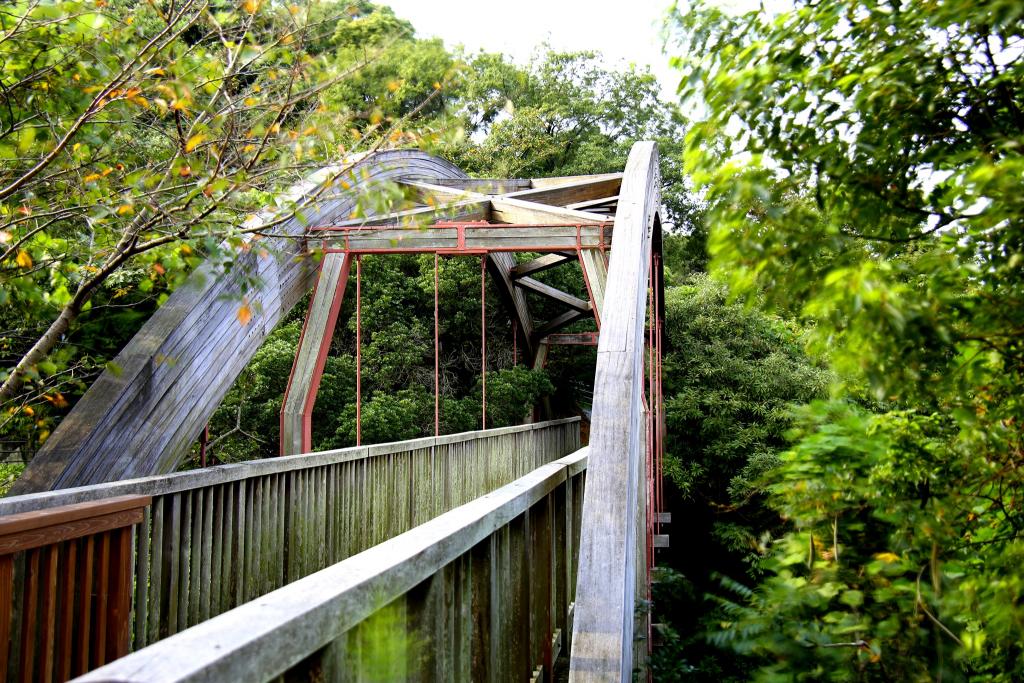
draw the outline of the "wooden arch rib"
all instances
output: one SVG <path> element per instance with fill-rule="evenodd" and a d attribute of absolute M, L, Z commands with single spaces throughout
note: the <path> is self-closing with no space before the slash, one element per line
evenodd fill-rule
<path fill-rule="evenodd" d="M 306 247 L 300 240 L 280 238 L 267 242 L 280 257 L 258 258 L 255 249 L 241 256 L 230 273 L 219 277 L 211 264 L 204 264 L 167 301 L 125 347 L 114 361 L 121 372 L 104 372 L 44 444 L 13 489 L 16 494 L 132 478 L 172 471 L 180 462 L 249 360 L 281 319 L 312 286 L 315 268 L 307 258 L 298 258 Z M 426 178 L 463 179 L 468 176 L 452 164 L 418 151 L 387 151 L 360 160 L 351 171 L 364 182 Z M 355 193 L 334 190 L 325 193 L 305 210 L 305 219 L 315 226 L 347 219 L 354 206 Z M 244 328 L 236 321 L 237 301 L 244 265 L 257 272 L 262 283 L 257 291 L 249 291 L 254 316 Z M 327 167 L 291 189 L 288 197 L 297 202 L 309 196 L 344 167 Z M 301 235 L 307 227 L 295 219 L 274 227 L 274 232 Z M 256 219 L 268 221 L 272 212 Z"/>
<path fill-rule="evenodd" d="M 643 409 L 645 311 L 652 249 L 660 245 L 658 152 L 654 142 L 641 142 L 632 147 L 619 193 L 608 275 L 609 284 L 601 311 L 602 324 L 598 345 L 588 469 L 581 530 L 580 552 L 570 666 L 570 681 L 632 681 L 636 599 L 646 587 L 645 534 L 646 495 L 645 456 L 646 433 Z"/>

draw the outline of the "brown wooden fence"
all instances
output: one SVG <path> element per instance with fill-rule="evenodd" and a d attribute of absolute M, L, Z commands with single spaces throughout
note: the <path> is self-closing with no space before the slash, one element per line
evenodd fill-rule
<path fill-rule="evenodd" d="M 0 680 L 60 682 L 128 654 L 130 643 L 130 608 L 133 583 L 131 539 L 133 526 L 141 522 L 150 496 L 123 496 L 100 501 L 81 503 L 0 517 Z"/>

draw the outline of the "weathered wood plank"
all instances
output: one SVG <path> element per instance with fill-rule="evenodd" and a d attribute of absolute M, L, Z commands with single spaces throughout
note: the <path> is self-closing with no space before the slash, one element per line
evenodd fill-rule
<path fill-rule="evenodd" d="M 600 198 L 605 198 L 618 192 L 623 176 L 622 172 L 600 176 L 584 176 L 572 181 L 562 184 L 545 187 L 536 187 L 526 190 L 509 193 L 505 197 L 530 201 L 555 206 L 566 206 L 570 204 L 584 202 Z"/>
<path fill-rule="evenodd" d="M 599 180 L 622 176 L 621 171 L 616 173 L 596 174 L 573 176 L 557 176 L 538 178 L 532 178 L 530 181 L 530 187 L 535 188 L 550 188 L 577 183 L 584 180 Z"/>
<path fill-rule="evenodd" d="M 587 313 L 577 310 L 570 310 L 537 327 L 535 333 L 539 339 L 541 339 L 552 333 L 564 328 L 578 321 L 587 317 Z"/>
<path fill-rule="evenodd" d="M 281 424 L 280 449 L 281 456 L 309 452 L 311 448 L 311 427 L 310 420 L 314 402 L 344 296 L 353 258 L 350 254 L 327 253 L 324 257 L 304 324 L 281 408 Z"/>
<path fill-rule="evenodd" d="M 0 518 L 24 512 L 32 512 L 60 506 L 107 499 L 125 495 L 161 496 L 229 482 L 238 482 L 271 474 L 354 461 L 370 457 L 370 447 L 362 446 L 285 457 L 281 457 L 217 466 L 165 475 L 91 485 L 77 488 L 18 495 L 0 498 Z M 373 445 L 372 457 L 420 448 L 494 438 L 503 434 L 512 434 L 579 422 L 578 416 L 525 425 L 517 425 L 495 429 L 481 430 Z"/>
<path fill-rule="evenodd" d="M 646 568 L 642 552 L 638 554 L 638 526 L 646 512 L 643 505 L 645 428 L 641 407 L 644 377 L 644 334 L 648 276 L 654 232 L 659 229 L 658 153 L 654 143 L 636 143 L 630 153 L 620 192 L 607 280 L 616 284 L 605 293 L 595 381 L 590 441 L 591 456 L 587 474 L 570 663 L 570 681 L 628 681 L 632 679 L 636 588 Z"/>
<path fill-rule="evenodd" d="M 461 178 L 424 177 L 420 179 L 424 183 L 452 188 L 457 188 L 468 191 L 491 195 L 507 193 L 531 188 L 533 184 L 530 179 L 495 179 Z"/>
<path fill-rule="evenodd" d="M 511 276 L 516 279 L 527 276 L 531 276 L 535 274 L 575 260 L 575 255 L 570 253 L 550 253 L 516 265 L 511 270 Z"/>
<path fill-rule="evenodd" d="M 590 303 L 552 286 L 529 277 L 522 277 L 514 281 L 515 286 L 534 292 L 550 299 L 566 305 L 575 310 L 584 313 L 592 311 Z"/>
<path fill-rule="evenodd" d="M 594 209 L 600 207 L 607 207 L 618 202 L 618 195 L 615 196 L 605 197 L 572 203 L 566 205 L 566 208 L 582 210 Z"/>
<path fill-rule="evenodd" d="M 435 206 L 418 207 L 396 212 L 340 221 L 324 227 L 335 228 L 373 226 L 400 225 L 424 228 L 434 222 L 461 220 L 488 220 L 491 214 L 489 201 L 485 196 L 446 203 L 441 203 Z"/>
<path fill-rule="evenodd" d="M 608 221 L 608 216 L 577 210 L 543 205 L 521 199 L 497 197 L 491 200 L 492 212 L 492 220 L 499 222 L 522 224 L 580 224 L 603 223 Z"/>
<path fill-rule="evenodd" d="M 586 284 L 599 329 L 602 318 L 602 308 L 604 304 L 608 278 L 607 261 L 603 251 L 594 249 L 582 249 L 580 253 L 580 262 L 584 272 Z"/>

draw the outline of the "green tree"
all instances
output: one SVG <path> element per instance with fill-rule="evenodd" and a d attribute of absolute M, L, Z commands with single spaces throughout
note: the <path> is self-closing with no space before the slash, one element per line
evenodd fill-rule
<path fill-rule="evenodd" d="M 688 190 L 688 183 L 682 174 L 681 154 L 684 120 L 678 106 L 660 100 L 658 82 L 650 72 L 634 68 L 619 70 L 607 67 L 596 52 L 560 52 L 548 50 L 523 68 L 498 55 L 487 53 L 465 58 L 467 63 L 452 106 L 468 135 L 440 149 L 470 173 L 487 177 L 536 177 L 621 172 L 633 142 L 656 139 L 662 154 L 663 198 L 673 223 L 682 229 L 693 230 L 699 212 Z"/>
<path fill-rule="evenodd" d="M 825 396 L 831 375 L 805 355 L 802 344 L 805 333 L 794 323 L 729 300 L 726 286 L 698 273 L 666 291 L 667 354 L 663 369 L 667 436 L 664 470 L 674 518 L 686 521 L 670 529 L 674 548 L 668 558 L 672 571 L 656 588 L 655 607 L 659 622 L 670 626 L 679 640 L 656 651 L 652 664 L 659 680 L 674 680 L 684 672 L 691 680 L 721 680 L 728 674 L 742 681 L 744 665 L 725 653 L 708 649 L 703 641 L 704 634 L 721 616 L 704 595 L 719 592 L 715 575 L 729 576 L 735 581 L 747 581 L 759 576 L 763 548 L 787 529 L 779 513 L 766 505 L 767 492 L 763 484 L 764 476 L 778 466 L 793 424 L 792 406 Z"/>
<path fill-rule="evenodd" d="M 798 3 L 788 12 L 731 14 L 699 3 L 673 19 L 681 45 L 682 95 L 700 103 L 707 117 L 688 131 L 686 161 L 709 204 L 711 266 L 746 296 L 764 292 L 769 305 L 798 314 L 812 328 L 814 349 L 827 354 L 844 385 L 836 401 L 810 408 L 799 439 L 770 478 L 776 484 L 772 501 L 794 526 L 769 559 L 770 575 L 757 591 L 734 603 L 732 625 L 719 638 L 765 659 L 761 680 L 1016 680 L 1024 673 L 1020 569 L 1022 510 L 1021 440 L 1024 307 L 1024 155 L 1024 61 L 1020 56 L 1024 10 L 1017 2 Z"/>
<path fill-rule="evenodd" d="M 351 152 L 415 139 L 396 122 L 380 120 L 354 128 L 346 114 L 325 107 L 327 91 L 358 77 L 357 71 L 385 54 L 391 45 L 374 45 L 343 61 L 328 50 L 341 24 L 352 24 L 348 3 L 283 3 L 188 0 L 166 6 L 134 0 L 64 1 L 17 1 L 0 11 L 0 364 L 0 396 L 5 408 L 0 431 L 21 441 L 28 453 L 46 438 L 53 424 L 154 308 L 206 257 L 223 270 L 233 269 L 238 251 L 253 248 L 247 233 L 274 227 L 246 222 L 268 205 L 280 208 L 279 220 L 295 215 L 296 205 L 278 202 L 278 192 L 331 161 Z M 243 290 L 238 292 L 240 321 L 244 325 L 250 314 Z"/>

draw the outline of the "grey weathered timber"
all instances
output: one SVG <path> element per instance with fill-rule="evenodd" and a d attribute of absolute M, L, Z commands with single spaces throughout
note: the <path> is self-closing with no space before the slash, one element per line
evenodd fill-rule
<path fill-rule="evenodd" d="M 515 322 L 519 336 L 523 339 L 526 361 L 531 364 L 537 353 L 537 349 L 534 337 L 533 320 L 525 295 L 522 291 L 514 286 L 511 273 L 515 263 L 515 259 L 512 254 L 501 252 L 488 254 L 487 268 L 499 297 Z"/>
<path fill-rule="evenodd" d="M 577 310 L 569 310 L 536 328 L 535 334 L 539 339 L 558 331 L 587 316 L 584 312 Z"/>
<path fill-rule="evenodd" d="M 575 310 L 582 312 L 588 312 L 592 309 L 590 303 L 552 286 L 529 277 L 523 277 L 515 280 L 515 286 L 534 292 L 552 300 L 566 305 Z"/>
<path fill-rule="evenodd" d="M 491 195 L 502 194 L 516 191 L 529 189 L 534 186 L 534 182 L 529 179 L 490 179 L 468 178 L 448 178 L 438 177 L 436 178 L 424 178 L 423 182 L 429 184 L 443 186 Z"/>
<path fill-rule="evenodd" d="M 570 665 L 570 681 L 630 681 L 633 676 L 635 611 L 638 588 L 646 583 L 643 532 L 646 517 L 644 452 L 646 433 L 642 402 L 644 377 L 644 334 L 652 244 L 660 238 L 658 153 L 654 143 L 642 142 L 632 147 L 621 186 L 615 224 L 616 238 L 610 254 L 608 282 L 615 285 L 606 291 L 601 312 L 601 328 L 594 388 L 587 494 L 583 502 L 579 566 Z"/>
<path fill-rule="evenodd" d="M 567 206 L 571 204 L 607 197 L 618 192 L 623 175 L 622 173 L 615 173 L 602 176 L 585 176 L 571 182 L 554 186 L 538 187 L 510 193 L 505 196 L 555 206 Z"/>
<path fill-rule="evenodd" d="M 594 309 L 599 328 L 601 322 L 600 313 L 603 308 L 607 286 L 608 274 L 606 257 L 603 250 L 586 249 L 580 251 L 580 259 L 589 293 L 590 299 Z"/>
<path fill-rule="evenodd" d="M 239 374 L 266 336 L 312 285 L 315 264 L 303 257 L 308 247 L 300 239 L 268 238 L 265 243 L 273 256 L 262 257 L 257 249 L 240 254 L 229 274 L 218 273 L 211 264 L 201 266 L 152 317 L 114 360 L 119 372 L 105 371 L 47 440 L 12 490 L 19 493 L 109 481 L 172 471 L 197 437 Z M 383 181 L 422 178 L 465 178 L 465 174 L 449 163 L 417 151 L 387 151 L 364 158 L 352 167 L 353 177 L 361 178 L 361 188 Z M 350 217 L 357 193 L 332 185 L 303 209 L 305 222 L 296 217 L 272 228 L 275 233 L 303 235 L 310 226 L 325 225 Z M 348 167 L 340 165 L 323 169 L 289 191 L 288 198 L 301 204 Z M 247 325 L 240 325 L 236 316 L 243 278 L 247 272 L 259 274 L 261 285 L 248 293 L 253 317 Z M 276 211 L 266 210 L 245 225 L 252 228 L 274 219 Z"/>
<path fill-rule="evenodd" d="M 593 213 L 554 206 L 549 206 L 511 197 L 496 197 L 491 200 L 492 219 L 500 222 L 526 224 L 579 224 L 602 223 L 608 221 L 608 217 Z"/>
<path fill-rule="evenodd" d="M 533 259 L 527 262 L 518 264 L 512 268 L 511 273 L 513 279 L 529 276 L 541 272 L 545 271 L 571 261 L 576 257 L 570 253 L 550 253 Z"/>
<path fill-rule="evenodd" d="M 282 675 L 288 680 L 525 680 L 540 667 L 545 679 L 550 681 L 552 664 L 572 623 L 570 578 L 575 557 L 573 540 L 580 513 L 574 502 L 581 496 L 587 465 L 587 448 L 539 467 L 503 487 L 460 506 L 387 541 L 81 677 L 78 681 L 156 682 L 161 681 L 267 681 Z M 509 617 L 510 608 L 523 613 L 518 621 Z"/>
<path fill-rule="evenodd" d="M 281 414 L 281 455 L 288 455 L 306 452 L 311 449 L 311 436 L 304 427 L 309 423 L 304 417 L 311 414 L 313 406 L 312 398 L 316 395 L 348 279 L 353 258 L 350 254 L 328 253 L 324 257 L 304 325 L 298 349 L 290 376 Z"/>
<path fill-rule="evenodd" d="M 487 220 L 490 216 L 490 206 L 486 196 L 445 203 L 440 203 L 436 206 L 419 207 L 392 213 L 339 221 L 331 224 L 331 227 L 354 227 L 388 225 L 407 225 L 411 227 L 419 227 L 435 222 L 450 220 Z"/>
<path fill-rule="evenodd" d="M 370 252 L 374 250 L 420 252 L 429 252 L 460 249 L 459 231 L 465 235 L 465 247 L 472 250 L 548 252 L 574 250 L 578 247 L 590 249 L 598 248 L 613 235 L 611 227 L 603 229 L 589 224 L 581 227 L 504 227 L 500 225 L 453 227 L 395 227 L 382 218 L 382 227 L 367 226 L 359 230 L 323 230 L 316 234 L 330 249 Z"/>
<path fill-rule="evenodd" d="M 148 645 L 387 540 L 580 448 L 578 417 L 555 421 L 279 458 L 0 499 L 0 517 L 131 495 L 152 496 L 152 507 L 139 526 L 134 554 L 134 650 Z"/>
<path fill-rule="evenodd" d="M 587 210 L 599 207 L 605 207 L 617 203 L 618 199 L 618 195 L 605 197 L 584 201 L 574 203 L 566 205 L 566 208 L 583 210 Z"/>

